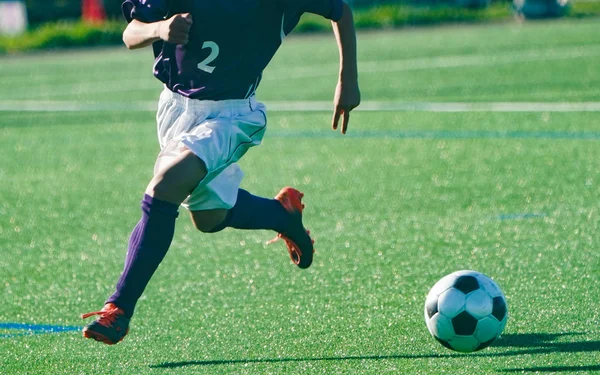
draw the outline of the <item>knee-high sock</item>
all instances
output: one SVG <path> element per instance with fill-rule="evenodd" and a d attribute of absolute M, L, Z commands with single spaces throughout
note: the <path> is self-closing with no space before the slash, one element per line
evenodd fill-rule
<path fill-rule="evenodd" d="M 146 194 L 141 204 L 142 212 L 142 217 L 131 234 L 123 272 L 116 286 L 116 291 L 107 301 L 115 304 L 122 309 L 128 317 L 132 316 L 137 302 L 155 271 L 168 251 L 174 235 L 175 221 L 178 215 L 178 205 L 156 199 Z"/>
<path fill-rule="evenodd" d="M 225 220 L 210 232 L 217 232 L 227 227 L 242 229 L 270 229 L 282 233 L 287 226 L 291 215 L 285 210 L 279 201 L 272 199 L 255 196 L 243 189 L 239 189 L 236 204 L 229 210 Z"/>

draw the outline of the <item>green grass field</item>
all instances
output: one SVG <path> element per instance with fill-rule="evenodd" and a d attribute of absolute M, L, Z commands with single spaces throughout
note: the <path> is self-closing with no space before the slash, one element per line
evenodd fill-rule
<path fill-rule="evenodd" d="M 315 108 L 331 100 L 336 80 L 337 54 L 333 35 L 289 38 L 266 72 L 258 97 L 276 109 L 298 103 L 304 110 L 269 112 L 269 128 L 263 145 L 250 151 L 240 163 L 247 174 L 242 186 L 258 195 L 272 196 L 285 184 L 305 191 L 305 223 L 315 235 L 317 254 L 312 268 L 302 271 L 291 264 L 282 243 L 264 246 L 273 233 L 227 230 L 211 236 L 196 231 L 182 209 L 172 247 L 140 301 L 129 334 L 121 344 L 111 347 L 86 340 L 73 328 L 85 324 L 78 315 L 99 309 L 110 294 L 121 271 L 129 232 L 139 218 L 139 203 L 158 151 L 152 107 L 161 87 L 151 76 L 151 51 L 128 52 L 123 48 L 6 57 L 0 60 L 0 161 L 0 291 L 0 374 L 334 374 L 580 374 L 600 372 L 600 110 L 599 19 L 586 21 L 449 27 L 360 34 L 359 39 L 360 79 L 365 109 L 353 113 L 347 136 L 329 130 L 331 113 Z M 423 304 L 430 287 L 445 274 L 461 269 L 474 269 L 493 277 L 507 294 L 510 318 L 503 336 L 489 349 L 466 355 L 447 350 L 430 337 L 423 320 Z M 365 110 L 387 105 L 398 110 Z"/>

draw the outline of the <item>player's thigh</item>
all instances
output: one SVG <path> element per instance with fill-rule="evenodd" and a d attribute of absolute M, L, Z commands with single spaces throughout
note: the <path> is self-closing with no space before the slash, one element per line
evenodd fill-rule
<path fill-rule="evenodd" d="M 146 189 L 146 193 L 156 198 L 176 204 L 180 204 L 198 185 L 207 174 L 207 170 L 204 162 L 189 149 L 185 148 L 176 154 L 167 156 L 162 152 L 157 159 L 157 167 L 153 178 Z"/>
<path fill-rule="evenodd" d="M 208 210 L 202 210 L 190 211 L 191 218 L 194 224 L 197 229 L 203 232 L 210 232 L 224 221 L 226 218 L 228 210 L 226 209 L 212 209 Z"/>

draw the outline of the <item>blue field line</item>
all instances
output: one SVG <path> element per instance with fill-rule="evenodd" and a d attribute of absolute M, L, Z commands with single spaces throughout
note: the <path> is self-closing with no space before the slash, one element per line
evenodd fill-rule
<path fill-rule="evenodd" d="M 8 322 L 0 323 L 0 329 L 20 331 L 16 333 L 0 334 L 0 338 L 10 338 L 27 335 L 64 332 L 79 331 L 84 327 L 78 326 L 48 325 L 30 324 L 24 323 Z"/>
<path fill-rule="evenodd" d="M 445 130 L 433 131 L 422 131 L 418 130 L 414 131 L 384 130 L 360 131 L 354 131 L 350 128 L 347 134 L 343 136 L 335 132 L 322 130 L 295 130 L 282 131 L 276 130 L 268 131 L 267 136 L 274 138 L 296 138 L 319 139 L 339 138 L 382 139 L 493 139 L 537 139 L 560 140 L 600 140 L 600 132 L 579 132 L 557 131 L 449 131 Z"/>
<path fill-rule="evenodd" d="M 502 214 L 495 217 L 499 220 L 507 220 L 524 219 L 539 218 L 544 217 L 547 215 L 543 213 L 517 213 L 513 214 Z"/>

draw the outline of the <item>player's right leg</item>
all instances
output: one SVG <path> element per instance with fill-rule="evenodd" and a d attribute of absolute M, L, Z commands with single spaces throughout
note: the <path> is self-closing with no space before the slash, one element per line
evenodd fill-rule
<path fill-rule="evenodd" d="M 128 332 L 129 323 L 137 303 L 150 279 L 166 254 L 172 241 L 179 205 L 194 189 L 206 175 L 206 167 L 198 157 L 188 150 L 184 150 L 163 167 L 159 169 L 148 186 L 142 204 L 142 217 L 131 234 L 123 272 L 117 284 L 115 293 L 107 300 L 104 308 L 100 311 L 83 315 L 83 318 L 98 314 L 97 320 L 87 325 L 83 330 L 83 336 L 109 344 L 115 344 L 123 339 Z"/>

